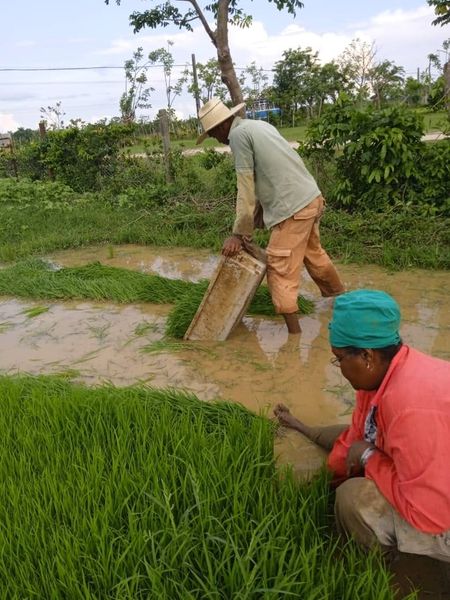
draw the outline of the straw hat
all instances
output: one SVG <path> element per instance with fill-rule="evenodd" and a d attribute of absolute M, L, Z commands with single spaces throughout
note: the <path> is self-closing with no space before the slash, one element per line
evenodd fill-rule
<path fill-rule="evenodd" d="M 239 111 L 245 106 L 245 103 L 241 103 L 229 109 L 219 98 L 213 97 L 200 108 L 199 113 L 199 117 L 204 131 L 197 139 L 196 144 L 202 143 L 208 136 L 208 132 L 221 123 L 225 121 Z"/>

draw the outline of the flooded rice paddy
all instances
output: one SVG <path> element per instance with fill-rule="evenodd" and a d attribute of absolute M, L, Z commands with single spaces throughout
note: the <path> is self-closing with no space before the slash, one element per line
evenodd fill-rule
<path fill-rule="evenodd" d="M 95 385 L 107 382 L 120 386 L 141 383 L 158 387 L 169 386 L 189 390 L 205 401 L 219 398 L 241 403 L 252 410 L 271 412 L 274 405 L 282 400 L 294 413 L 311 424 L 326 424 L 349 421 L 354 392 L 337 368 L 331 365 L 327 326 L 331 313 L 331 300 L 320 298 L 316 287 L 304 273 L 301 293 L 316 302 L 315 314 L 301 318 L 302 332 L 300 336 L 289 336 L 280 318 L 246 317 L 226 342 L 176 342 L 164 339 L 165 318 L 171 307 L 147 304 L 121 305 L 111 303 L 77 302 L 33 302 L 6 298 L 0 299 L 0 369 L 1 373 L 66 374 L 75 380 Z M 447 272 L 415 271 L 391 273 L 374 266 L 340 265 L 339 269 L 348 289 L 367 287 L 386 290 L 396 298 L 402 308 L 403 320 L 401 331 L 404 342 L 435 356 L 450 359 L 450 276 Z M 170 249 L 129 246 L 84 249 L 60 252 L 46 258 L 63 266 L 79 266 L 95 261 L 112 266 L 158 274 L 167 277 L 195 281 L 210 277 L 219 258 L 208 252 L 182 248 Z M 280 460 L 292 462 L 299 473 L 314 470 L 322 463 L 323 453 L 296 433 L 289 432 L 277 443 Z"/>

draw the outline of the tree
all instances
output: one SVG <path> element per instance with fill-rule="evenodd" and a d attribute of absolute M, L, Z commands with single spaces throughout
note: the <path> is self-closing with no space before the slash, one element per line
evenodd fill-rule
<path fill-rule="evenodd" d="M 192 83 L 188 87 L 188 92 L 194 95 L 198 94 L 204 104 L 214 96 L 218 97 L 222 100 L 225 100 L 227 93 L 227 88 L 223 83 L 220 74 L 220 69 L 217 59 L 211 58 L 205 63 L 196 63 L 198 85 L 196 89 L 192 72 L 189 68 L 185 72 L 187 76 L 191 78 Z"/>
<path fill-rule="evenodd" d="M 369 70 L 368 77 L 374 96 L 377 107 L 379 108 L 389 99 L 394 99 L 400 96 L 401 92 L 401 85 L 403 82 L 404 68 L 395 64 L 394 61 L 384 60 Z"/>
<path fill-rule="evenodd" d="M 268 76 L 262 67 L 257 67 L 256 62 L 254 61 L 244 69 L 242 76 L 242 89 L 245 101 L 248 106 L 252 105 L 257 100 L 265 96 L 267 90 Z M 247 79 L 251 80 L 247 85 Z"/>
<path fill-rule="evenodd" d="M 318 53 L 313 51 L 309 47 L 303 50 L 301 48 L 295 49 L 290 49 L 283 52 L 283 59 L 275 63 L 274 70 L 273 90 L 275 94 L 279 98 L 281 106 L 290 111 L 292 118 L 292 124 L 294 125 L 296 112 L 303 108 L 307 110 L 310 115 L 312 114 L 312 107 L 317 96 L 317 83 L 320 66 L 318 59 Z"/>
<path fill-rule="evenodd" d="M 415 78 L 409 76 L 406 80 L 404 87 L 404 98 L 409 107 L 416 107 L 420 105 L 424 96 L 425 92 L 423 83 Z"/>
<path fill-rule="evenodd" d="M 130 16 L 130 21 L 135 33 L 146 27 L 154 29 L 172 24 L 181 29 L 193 31 L 192 23 L 197 20 L 201 23 L 207 35 L 217 50 L 217 57 L 220 68 L 222 80 L 228 89 L 234 106 L 243 101 L 242 91 L 234 67 L 228 41 L 228 25 L 232 24 L 241 27 L 248 27 L 252 21 L 252 16 L 245 13 L 239 0 L 216 0 L 201 7 L 198 0 L 167 0 L 151 9 L 141 12 L 133 12 Z M 296 9 L 303 8 L 303 3 L 299 0 L 266 0 L 275 5 L 279 11 L 286 9 L 292 15 L 296 16 Z M 211 28 L 207 16 L 208 12 L 213 16 L 215 27 Z M 190 5 L 189 9 L 181 11 L 178 7 L 180 3 L 184 5 Z M 120 4 L 122 0 L 115 0 L 116 4 Z M 111 0 L 105 0 L 105 4 L 109 4 Z M 149 0 L 152 4 L 155 0 Z"/>
<path fill-rule="evenodd" d="M 16 131 L 12 133 L 12 136 L 15 144 L 19 145 L 28 143 L 33 140 L 38 138 L 38 131 L 27 128 L 19 127 Z"/>
<path fill-rule="evenodd" d="M 43 120 L 49 125 L 50 129 L 54 130 L 58 130 L 64 128 L 64 123 L 63 118 L 66 114 L 62 107 L 62 102 L 58 101 L 55 106 L 40 107 L 40 112 Z"/>
<path fill-rule="evenodd" d="M 152 107 L 149 101 L 151 92 L 155 90 L 151 86 L 145 87 L 147 83 L 147 71 L 151 61 L 143 63 L 143 50 L 141 46 L 133 54 L 133 58 L 126 61 L 124 65 L 126 81 L 126 89 L 120 100 L 120 107 L 123 123 L 131 123 L 136 120 L 136 108 L 148 108 Z"/>
<path fill-rule="evenodd" d="M 159 63 L 163 65 L 163 70 L 167 103 L 167 107 L 169 118 L 172 114 L 173 110 L 173 105 L 175 98 L 181 94 L 183 86 L 186 82 L 186 76 L 185 74 L 172 86 L 172 72 L 174 64 L 174 59 L 169 49 L 174 44 L 169 40 L 167 40 L 168 49 L 160 48 L 154 51 L 150 52 L 148 57 L 151 64 Z"/>
<path fill-rule="evenodd" d="M 321 65 L 319 61 L 317 52 L 313 52 L 311 48 L 301 49 L 296 50 L 290 49 L 283 53 L 283 59 L 275 63 L 274 72 L 275 72 L 272 90 L 272 95 L 275 101 L 290 112 L 294 123 L 297 110 L 303 110 L 309 117 L 320 116 L 324 104 L 328 101 L 335 102 L 341 92 L 345 90 L 347 85 L 345 76 L 340 70 L 337 64 L 332 62 Z"/>
<path fill-rule="evenodd" d="M 450 23 L 450 2 L 447 0 L 427 0 L 430 6 L 434 7 L 434 11 L 437 18 L 431 23 L 434 25 L 442 25 Z"/>
<path fill-rule="evenodd" d="M 348 81 L 357 100 L 363 101 L 368 99 L 370 92 L 370 73 L 375 65 L 376 48 L 374 43 L 369 43 L 356 38 L 350 44 L 343 52 L 338 59 L 338 65 Z"/>

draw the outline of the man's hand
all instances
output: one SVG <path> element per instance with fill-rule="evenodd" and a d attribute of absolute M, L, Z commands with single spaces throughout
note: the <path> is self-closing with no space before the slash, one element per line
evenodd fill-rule
<path fill-rule="evenodd" d="M 347 475 L 349 476 L 354 475 L 360 472 L 363 468 L 361 464 L 361 457 L 364 451 L 368 448 L 374 448 L 376 447 L 372 444 L 363 440 L 360 440 L 353 443 L 350 448 L 348 452 L 346 460 L 347 470 Z"/>
<path fill-rule="evenodd" d="M 225 240 L 223 244 L 222 251 L 222 255 L 228 256 L 232 256 L 238 253 L 242 248 L 242 242 L 241 238 L 233 235 Z"/>

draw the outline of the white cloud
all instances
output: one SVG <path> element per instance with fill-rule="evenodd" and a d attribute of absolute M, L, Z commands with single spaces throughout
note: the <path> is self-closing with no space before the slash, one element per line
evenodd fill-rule
<path fill-rule="evenodd" d="M 392 60 L 398 64 L 405 67 L 406 71 L 413 72 L 417 67 L 424 68 L 427 63 L 427 55 L 440 47 L 446 36 L 440 28 L 431 26 L 431 22 L 435 16 L 432 8 L 427 6 L 421 6 L 413 10 L 395 10 L 385 11 L 373 17 L 366 27 L 354 31 L 354 37 L 365 37 L 375 41 L 379 58 Z"/>
<path fill-rule="evenodd" d="M 347 45 L 356 37 L 369 42 L 375 42 L 379 58 L 392 60 L 408 70 L 412 70 L 427 63 L 427 55 L 439 48 L 446 37 L 440 29 L 431 25 L 434 15 L 433 8 L 426 6 L 421 6 L 412 10 L 390 10 L 377 14 L 364 23 L 360 22 L 342 30 L 315 33 L 297 24 L 292 24 L 275 35 L 269 35 L 263 23 L 256 21 L 251 29 L 230 28 L 230 45 L 235 63 L 244 66 L 254 60 L 265 68 L 271 68 L 276 61 L 281 59 L 283 51 L 290 49 L 311 47 L 313 51 L 317 51 L 322 62 L 327 62 L 338 57 Z"/>
<path fill-rule="evenodd" d="M 4 132 L 15 131 L 20 125 L 14 118 L 13 114 L 0 113 L 0 132 Z"/>

